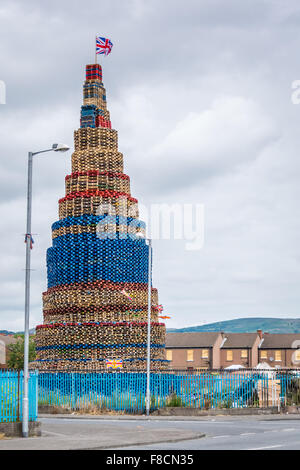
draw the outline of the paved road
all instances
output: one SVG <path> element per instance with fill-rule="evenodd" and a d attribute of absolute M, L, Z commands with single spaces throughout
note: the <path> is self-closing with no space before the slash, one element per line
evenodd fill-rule
<path fill-rule="evenodd" d="M 187 440 L 175 443 L 165 443 L 141 446 L 143 449 L 152 450 L 233 450 L 300 450 L 300 420 L 296 418 L 282 419 L 274 417 L 270 418 L 236 417 L 232 418 L 216 417 L 197 422 L 193 421 L 179 423 L 182 429 L 188 429 L 195 431 L 200 430 L 207 435 L 203 439 Z M 139 446 L 126 447 L 126 450 L 137 450 L 142 448 Z"/>
<path fill-rule="evenodd" d="M 89 417 L 76 416 L 70 417 L 63 416 L 63 417 L 40 418 L 42 429 L 42 436 L 27 439 L 19 438 L 4 439 L 0 441 L 0 450 L 68 450 L 83 449 L 87 450 L 100 449 L 111 449 L 118 446 L 143 445 L 169 440 L 176 441 L 187 439 L 199 438 L 203 433 L 196 431 L 189 430 L 188 427 L 182 428 L 181 423 L 172 422 L 136 420 L 116 419 L 104 419 L 100 417 L 93 416 Z"/>
<path fill-rule="evenodd" d="M 232 449 L 257 450 L 261 449 L 280 450 L 300 450 L 300 418 L 289 416 L 237 416 L 233 417 L 223 416 L 194 418 L 162 417 L 152 417 L 148 419 L 141 416 L 129 419 L 125 416 L 116 417 L 110 416 L 67 416 L 40 418 L 42 424 L 42 437 L 26 439 L 19 438 L 0 440 L 0 449 L 98 449 L 105 448 L 115 450 L 139 450 L 143 449 L 160 450 L 199 450 Z M 202 433 L 206 433 L 206 437 L 198 438 Z M 168 439 L 174 441 L 167 443 Z"/>

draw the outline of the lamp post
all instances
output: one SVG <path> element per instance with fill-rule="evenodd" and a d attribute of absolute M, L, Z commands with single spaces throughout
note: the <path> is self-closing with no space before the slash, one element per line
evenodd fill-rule
<path fill-rule="evenodd" d="M 31 223 L 32 201 L 32 174 L 33 156 L 42 153 L 52 151 L 59 152 L 64 152 L 69 150 L 68 146 L 64 144 L 53 144 L 52 148 L 35 152 L 28 152 L 28 171 L 27 194 L 27 218 L 25 239 L 26 245 L 26 256 L 25 279 L 25 316 L 24 339 L 24 357 L 23 388 L 22 433 L 23 437 L 28 437 L 29 404 L 28 399 L 28 384 L 29 376 L 28 372 L 29 352 L 29 314 L 30 292 L 30 257 L 32 244 Z"/>
<path fill-rule="evenodd" d="M 144 238 L 148 243 L 148 305 L 147 328 L 147 373 L 146 396 L 146 415 L 149 416 L 150 410 L 150 360 L 151 330 L 151 281 L 152 275 L 151 277 L 152 259 L 152 241 L 150 238 L 146 238 L 140 231 L 136 233 L 137 238 Z"/>

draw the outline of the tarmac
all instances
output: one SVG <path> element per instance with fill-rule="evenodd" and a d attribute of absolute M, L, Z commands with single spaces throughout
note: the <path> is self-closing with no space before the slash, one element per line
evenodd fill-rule
<path fill-rule="evenodd" d="M 156 416 L 107 414 L 99 415 L 74 414 L 68 415 L 39 415 L 42 428 L 42 436 L 24 439 L 20 438 L 0 439 L 0 450 L 99 450 L 103 449 L 116 450 L 169 449 L 175 450 L 182 449 L 246 449 L 257 450 L 261 448 L 272 449 L 289 448 L 300 449 L 300 415 L 232 416 L 196 417 L 186 416 Z"/>
<path fill-rule="evenodd" d="M 140 446 L 164 442 L 173 443 L 180 441 L 198 439 L 204 437 L 203 433 L 196 430 L 182 429 L 177 423 L 165 425 L 158 420 L 149 426 L 149 420 L 143 416 L 135 417 L 138 419 L 131 419 L 126 416 L 117 418 L 115 416 L 73 415 L 65 415 L 42 416 L 38 416 L 42 426 L 42 437 L 25 438 L 9 438 L 0 440 L 0 450 L 92 450 L 111 449 L 119 447 Z"/>

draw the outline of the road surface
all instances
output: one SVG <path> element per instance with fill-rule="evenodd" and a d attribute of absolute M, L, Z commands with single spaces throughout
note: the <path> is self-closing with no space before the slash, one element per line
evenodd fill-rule
<path fill-rule="evenodd" d="M 30 449 L 34 450 L 43 449 L 91 449 L 132 450 L 218 450 L 300 450 L 300 416 L 280 416 L 276 415 L 268 416 L 224 416 L 192 418 L 188 417 L 154 417 L 148 418 L 140 416 L 135 417 L 117 416 L 53 416 L 40 418 L 42 425 L 42 437 L 25 439 L 19 438 L 0 440 L 0 450 L 7 449 Z"/>
<path fill-rule="evenodd" d="M 182 450 L 276 450 L 300 450 L 300 419 L 290 417 L 287 419 L 282 419 L 278 417 L 265 418 L 261 417 L 237 417 L 231 418 L 225 417 L 207 418 L 197 422 L 193 421 L 186 421 L 177 423 L 182 429 L 188 429 L 192 431 L 200 431 L 205 433 L 205 437 L 200 439 L 186 440 L 174 443 L 164 443 L 139 446 L 123 447 L 123 449 L 130 450 L 136 450 L 140 449 L 151 450 L 171 450 L 175 451 Z M 176 423 L 172 420 L 173 425 Z"/>

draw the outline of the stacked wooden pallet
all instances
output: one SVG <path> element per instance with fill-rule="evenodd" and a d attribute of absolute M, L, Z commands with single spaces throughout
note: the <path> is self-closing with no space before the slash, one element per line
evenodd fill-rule
<path fill-rule="evenodd" d="M 86 191 L 91 189 L 110 190 L 127 193 L 130 194 L 130 181 L 129 176 L 119 172 L 100 171 L 96 170 L 89 170 L 91 171 L 76 172 L 66 176 L 66 195 L 73 192 L 77 192 Z"/>
<path fill-rule="evenodd" d="M 128 196 L 126 193 L 119 193 L 115 191 L 96 191 L 91 192 L 73 193 L 59 200 L 59 215 L 60 219 L 72 216 L 76 217 L 85 214 L 97 214 L 98 208 L 107 204 L 114 205 L 116 215 L 125 217 L 129 214 L 132 214 L 131 207 L 137 205 L 137 200 Z M 137 210 L 134 211 L 137 217 L 138 217 Z"/>
<path fill-rule="evenodd" d="M 98 80 L 102 82 L 102 68 L 100 64 L 89 64 L 87 65 L 86 66 L 86 80 Z"/>
<path fill-rule="evenodd" d="M 113 151 L 104 149 L 92 149 L 90 148 L 86 150 L 76 150 L 72 155 L 72 173 L 94 170 L 102 172 L 103 171 L 107 171 L 123 173 L 123 154 L 117 151 Z"/>
<path fill-rule="evenodd" d="M 98 151 L 103 149 L 118 150 L 118 140 L 117 131 L 113 129 L 108 129 L 99 127 L 97 128 L 92 128 L 89 127 L 85 128 L 80 128 L 74 132 L 74 136 L 75 150 L 83 150 L 97 147 Z"/>
<path fill-rule="evenodd" d="M 137 232 L 145 233 L 145 226 L 139 219 L 137 200 L 131 196 L 129 177 L 123 173 L 123 155 L 118 150 L 118 132 L 111 128 L 110 117 L 106 101 L 106 92 L 102 82 L 102 68 L 97 64 L 87 66 L 83 92 L 84 98 L 81 110 L 81 128 L 74 132 L 75 151 L 72 156 L 72 173 L 66 177 L 66 195 L 59 200 L 59 220 L 52 225 L 53 246 L 47 251 L 48 289 L 43 295 L 44 324 L 37 328 L 36 342 L 37 346 L 37 359 L 32 366 L 42 369 L 69 370 L 73 368 L 84 371 L 106 369 L 106 359 L 122 359 L 124 370 L 145 370 L 147 351 L 148 282 L 148 248 L 144 240 L 137 240 Z M 151 369 L 155 371 L 164 370 L 168 365 L 165 356 L 165 325 L 159 322 L 157 289 L 151 288 Z"/>
<path fill-rule="evenodd" d="M 90 305 L 86 308 L 80 308 L 76 309 L 72 306 L 62 309 L 54 309 L 50 310 L 44 309 L 44 320 L 46 324 L 69 322 L 122 322 L 134 322 L 132 321 L 146 322 L 148 317 L 147 304 L 142 309 L 141 307 L 135 308 L 134 306 L 128 307 L 124 310 L 124 305 L 118 306 L 97 307 Z M 158 322 L 158 315 L 152 308 L 151 317 L 151 322 Z"/>

